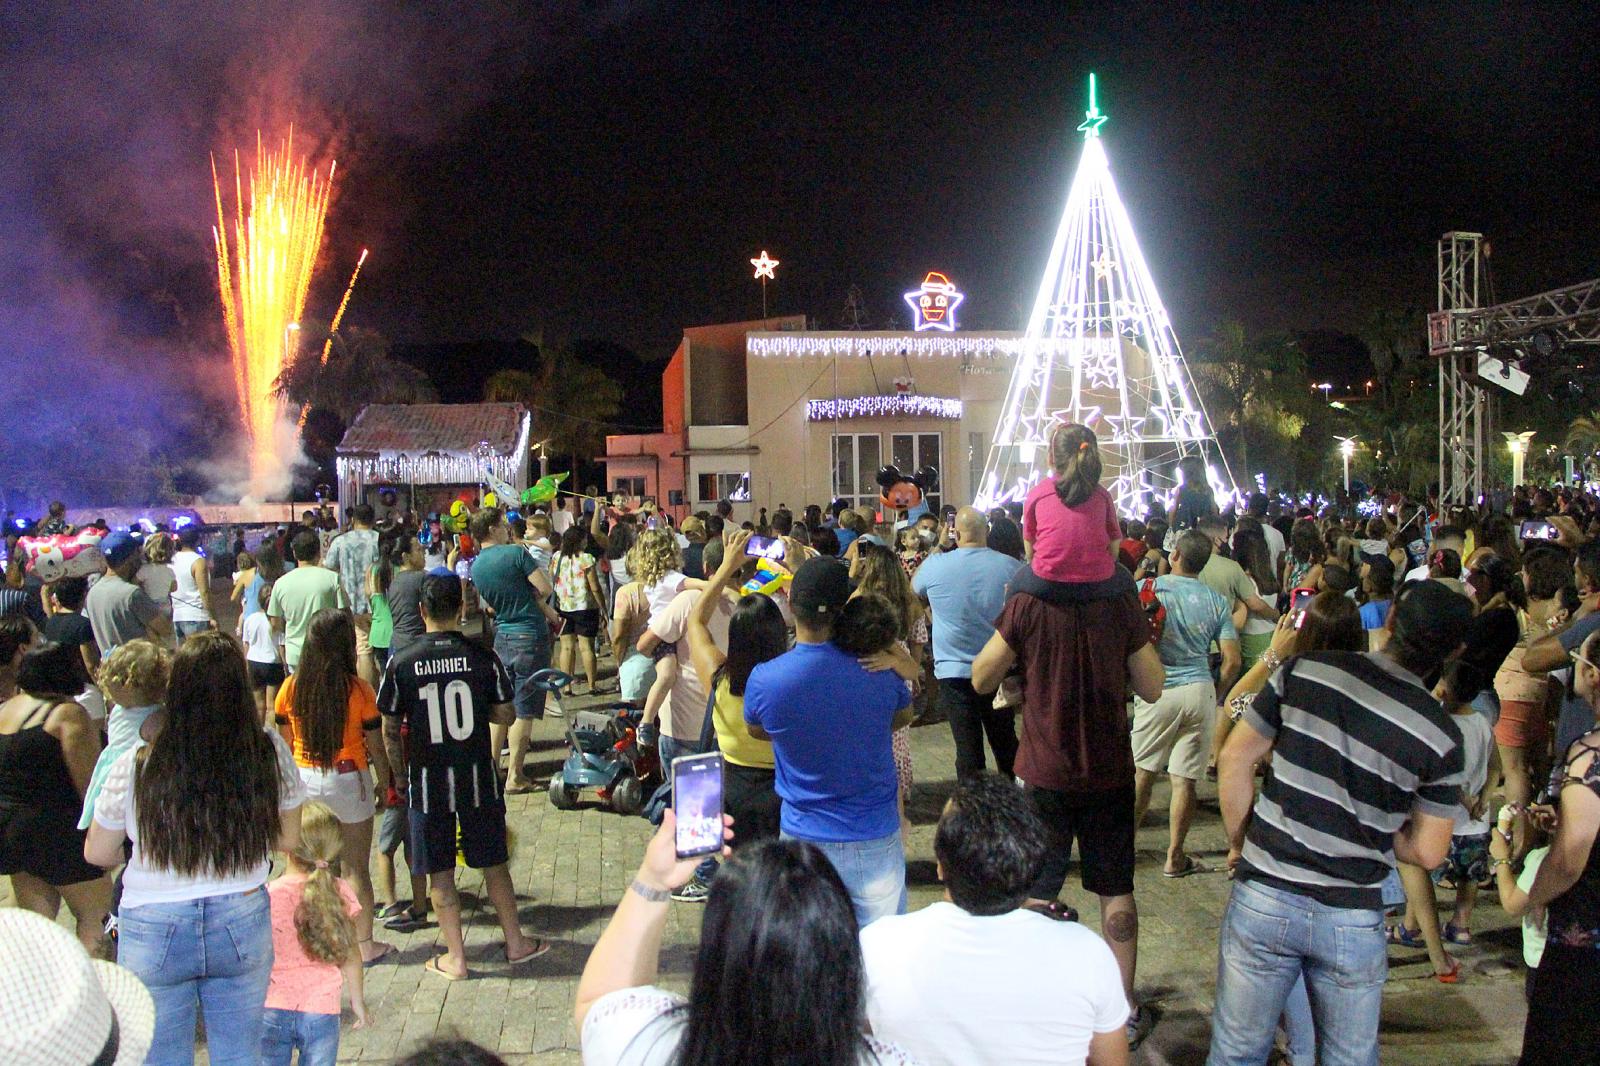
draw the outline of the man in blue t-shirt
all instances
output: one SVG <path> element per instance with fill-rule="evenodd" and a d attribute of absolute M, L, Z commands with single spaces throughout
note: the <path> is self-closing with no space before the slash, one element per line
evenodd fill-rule
<path fill-rule="evenodd" d="M 512 794 L 528 792 L 532 786 L 523 776 L 523 760 L 529 748 L 533 720 L 544 716 L 546 691 L 532 684 L 532 675 L 551 665 L 550 625 L 559 619 L 549 602 L 553 590 L 548 576 L 521 545 L 510 543 L 510 528 L 500 509 L 487 507 L 472 514 L 471 534 L 483 547 L 472 566 L 472 582 L 482 602 L 493 612 L 495 625 L 494 650 L 509 673 L 514 692 L 515 721 L 509 730 L 510 756 L 506 791 Z M 505 726 L 494 725 L 490 743 L 497 754 L 506 738 Z"/>
<path fill-rule="evenodd" d="M 1214 716 L 1238 674 L 1241 663 L 1240 643 L 1231 616 L 1231 604 L 1197 577 L 1212 556 L 1212 540 L 1202 531 L 1192 530 L 1179 536 L 1171 556 L 1172 573 L 1156 579 L 1155 594 L 1165 610 L 1165 623 L 1158 650 L 1164 671 L 1162 695 L 1152 703 L 1135 697 L 1131 740 L 1135 767 L 1135 828 L 1142 822 L 1156 781 L 1164 771 L 1170 778 L 1169 847 L 1163 874 L 1180 878 L 1198 869 L 1183 847 L 1197 805 L 1196 783 L 1205 773 L 1212 746 Z M 1214 643 L 1222 654 L 1221 675 L 1213 680 L 1209 655 Z"/>
<path fill-rule="evenodd" d="M 976 694 L 971 683 L 973 661 L 995 633 L 994 623 L 1005 605 L 1007 585 L 1025 563 L 986 547 L 989 527 L 985 514 L 969 507 L 956 513 L 956 549 L 929 556 L 913 576 L 913 589 L 932 607 L 932 647 L 939 705 L 949 720 L 956 749 L 956 772 L 961 780 L 980 775 L 985 771 L 984 739 L 986 734 L 1000 774 L 1011 777 L 1018 745 L 1013 709 L 994 710 L 992 696 Z"/>
<path fill-rule="evenodd" d="M 780 829 L 784 836 L 810 841 L 826 852 L 850 893 L 859 925 L 906 910 L 905 867 L 897 802 L 898 789 L 890 738 L 896 715 L 910 705 L 907 685 L 893 671 L 870 671 L 830 642 L 836 619 L 851 595 L 847 568 L 837 560 L 819 556 L 802 563 L 791 583 L 790 601 L 795 621 L 796 647 L 754 668 L 745 687 L 744 715 L 754 737 L 771 740 L 775 758 L 775 788 L 782 801 Z"/>

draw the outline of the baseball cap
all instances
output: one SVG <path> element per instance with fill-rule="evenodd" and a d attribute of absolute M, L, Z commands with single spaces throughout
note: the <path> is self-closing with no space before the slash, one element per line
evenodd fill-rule
<path fill-rule="evenodd" d="M 816 557 L 803 562 L 796 572 L 790 587 L 790 601 L 794 608 L 805 613 L 831 616 L 837 614 L 848 600 L 851 592 L 848 567 L 836 559 L 825 557 Z"/>
<path fill-rule="evenodd" d="M 22 908 L 7 908 L 0 912 L 0 1061 L 53 1066 L 87 1066 L 94 1063 L 134 1066 L 143 1063 L 152 1043 L 156 1008 L 149 991 L 130 970 L 107 961 L 91 960 L 77 939 L 56 923 Z"/>
<path fill-rule="evenodd" d="M 115 531 L 100 540 L 99 547 L 109 566 L 116 567 L 139 552 L 141 548 L 140 541 L 127 531 Z"/>

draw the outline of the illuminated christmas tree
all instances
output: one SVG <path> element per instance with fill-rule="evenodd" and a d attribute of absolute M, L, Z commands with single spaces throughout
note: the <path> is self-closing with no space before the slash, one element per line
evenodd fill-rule
<path fill-rule="evenodd" d="M 1209 459 L 1210 480 L 1220 500 L 1232 486 L 1171 325 L 1115 185 L 1099 132 L 1107 117 L 1098 109 L 1091 73 L 1083 150 L 1045 271 L 986 462 L 978 502 L 982 508 L 1022 498 L 1048 469 L 1048 441 L 1056 421 L 1087 423 L 1099 436 L 1107 487 L 1123 514 L 1143 516 L 1153 497 L 1164 497 L 1174 485 L 1176 460 L 1198 452 Z"/>

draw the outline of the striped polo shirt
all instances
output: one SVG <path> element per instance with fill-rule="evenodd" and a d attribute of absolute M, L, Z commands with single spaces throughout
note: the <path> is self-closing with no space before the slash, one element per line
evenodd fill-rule
<path fill-rule="evenodd" d="M 1255 803 L 1236 878 L 1264 882 L 1338 908 L 1381 909 L 1380 886 L 1394 864 L 1393 838 L 1414 812 L 1452 819 L 1461 799 L 1465 761 L 1459 729 L 1419 679 L 1384 654 L 1325 652 L 1296 657 L 1277 670 L 1245 716 L 1251 728 L 1274 741 L 1269 772 Z"/>

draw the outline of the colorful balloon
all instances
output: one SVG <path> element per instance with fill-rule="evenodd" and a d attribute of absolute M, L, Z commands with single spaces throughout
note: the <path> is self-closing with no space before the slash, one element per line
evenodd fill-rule
<path fill-rule="evenodd" d="M 76 533 L 41 536 L 25 536 L 18 539 L 18 547 L 26 554 L 29 569 L 47 584 L 63 578 L 103 573 L 106 568 L 106 562 L 98 546 L 107 531 L 94 527 L 88 527 Z"/>
<path fill-rule="evenodd" d="M 558 492 L 558 487 L 569 475 L 567 471 L 539 478 L 536 482 L 521 494 L 520 501 L 524 507 L 529 507 L 554 500 Z"/>

